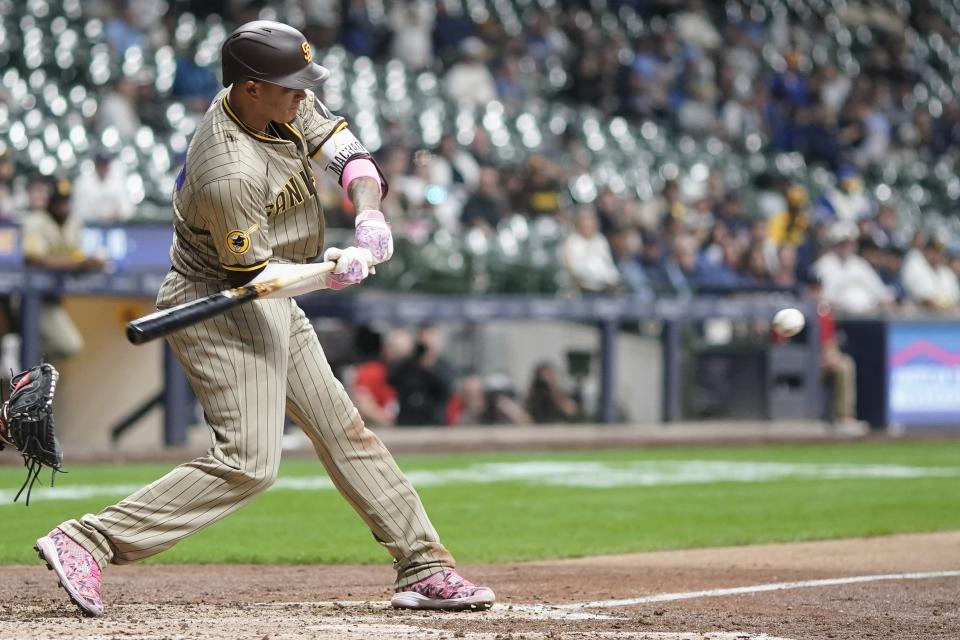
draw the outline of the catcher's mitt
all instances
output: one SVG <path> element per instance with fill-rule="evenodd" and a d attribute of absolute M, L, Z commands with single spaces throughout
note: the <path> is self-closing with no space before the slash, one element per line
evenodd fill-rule
<path fill-rule="evenodd" d="M 11 445 L 22 455 L 27 471 L 27 477 L 16 496 L 15 502 L 27 488 L 27 505 L 29 505 L 30 494 L 40 472 L 45 466 L 51 468 L 51 486 L 57 472 L 61 470 L 63 456 L 55 433 L 53 411 L 53 400 L 59 373 L 51 364 L 43 363 L 13 377 L 11 381 L 11 394 L 0 410 L 0 450 L 6 445 Z"/>

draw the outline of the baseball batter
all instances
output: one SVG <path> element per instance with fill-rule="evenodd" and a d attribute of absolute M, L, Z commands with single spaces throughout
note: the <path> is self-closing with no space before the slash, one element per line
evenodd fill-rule
<path fill-rule="evenodd" d="M 330 113 L 309 89 L 325 81 L 330 72 L 313 61 L 310 47 L 300 32 L 278 22 L 258 21 L 241 26 L 225 42 L 222 52 L 224 90 L 217 96 L 196 131 L 175 186 L 172 267 L 159 292 L 157 306 L 162 309 L 230 287 L 293 273 L 319 256 L 324 244 L 324 220 L 309 159 L 314 159 L 337 179 L 358 212 L 355 247 L 327 249 L 323 258 L 338 263 L 332 274 L 319 276 L 180 331 L 168 338 L 203 408 L 213 436 L 211 450 L 100 513 L 65 522 L 36 542 L 40 555 L 56 573 L 73 601 L 88 615 L 103 615 L 100 571 L 107 563 L 124 564 L 152 556 L 242 507 L 273 484 L 279 469 L 284 416 L 287 412 L 308 435 L 333 482 L 393 558 L 397 575 L 393 606 L 420 609 L 489 609 L 495 594 L 457 575 L 452 555 L 442 546 L 417 494 L 376 435 L 367 429 L 341 383 L 333 376 L 315 332 L 292 296 L 322 288 L 341 288 L 361 282 L 373 266 L 390 258 L 393 248 L 390 230 L 378 208 L 387 183 L 363 145 L 351 134 L 344 120 Z"/>

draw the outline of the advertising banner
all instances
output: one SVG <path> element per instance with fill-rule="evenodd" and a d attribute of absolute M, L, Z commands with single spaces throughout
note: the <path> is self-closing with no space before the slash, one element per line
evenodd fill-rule
<path fill-rule="evenodd" d="M 960 428 L 960 322 L 893 322 L 888 325 L 887 351 L 888 399 L 888 423 L 893 427 L 905 428 L 926 426 Z"/>

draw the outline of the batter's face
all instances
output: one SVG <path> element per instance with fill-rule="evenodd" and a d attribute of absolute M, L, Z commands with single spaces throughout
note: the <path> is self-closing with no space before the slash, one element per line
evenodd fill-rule
<path fill-rule="evenodd" d="M 264 129 L 270 121 L 276 122 L 289 123 L 295 118 L 300 104 L 306 97 L 306 92 L 301 89 L 292 89 L 261 81 L 248 80 L 231 92 L 230 100 L 244 122 L 259 129 Z"/>
<path fill-rule="evenodd" d="M 307 97 L 305 91 L 301 89 L 292 89 L 264 82 L 259 83 L 260 103 L 263 114 L 271 121 L 289 123 L 295 118 L 301 102 Z"/>

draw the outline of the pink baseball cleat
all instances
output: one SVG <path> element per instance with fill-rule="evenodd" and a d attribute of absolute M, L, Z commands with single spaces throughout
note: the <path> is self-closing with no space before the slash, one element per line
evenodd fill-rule
<path fill-rule="evenodd" d="M 491 608 L 495 601 L 495 594 L 490 588 L 473 584 L 451 569 L 444 570 L 409 586 L 398 589 L 391 599 L 391 604 L 395 608 L 430 610 L 485 610 Z"/>
<path fill-rule="evenodd" d="M 46 536 L 38 539 L 35 546 L 40 558 L 46 562 L 48 568 L 57 574 L 60 586 L 64 588 L 73 602 L 78 605 L 84 614 L 90 616 L 101 616 L 105 612 L 101 597 L 101 571 L 93 556 L 57 527 Z"/>

